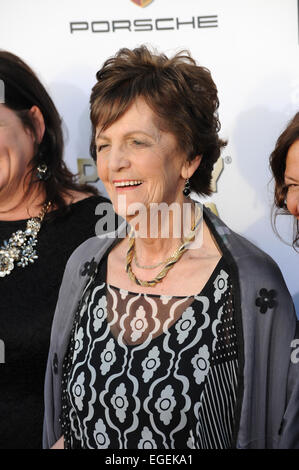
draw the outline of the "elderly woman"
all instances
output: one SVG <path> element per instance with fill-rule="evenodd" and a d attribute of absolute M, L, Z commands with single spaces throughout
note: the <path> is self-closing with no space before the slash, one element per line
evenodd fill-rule
<path fill-rule="evenodd" d="M 91 94 L 91 118 L 93 129 L 91 151 L 97 162 L 99 176 L 104 183 L 116 212 L 126 218 L 131 230 L 113 240 L 110 235 L 85 242 L 72 256 L 65 271 L 54 322 L 46 377 L 44 447 L 117 449 L 260 448 L 278 447 L 286 408 L 291 414 L 296 410 L 292 400 L 288 406 L 287 378 L 290 360 L 290 345 L 295 333 L 296 322 L 292 302 L 277 265 L 266 255 L 243 238 L 234 233 L 212 213 L 200 206 L 189 198 L 190 191 L 203 195 L 209 194 L 212 170 L 223 143 L 218 136 L 219 127 L 217 90 L 208 70 L 198 65 L 186 52 L 168 58 L 143 46 L 133 50 L 123 49 L 104 63 Z M 153 218 L 156 208 L 162 205 L 167 208 L 162 217 Z M 182 216 L 188 207 L 190 219 Z M 174 215 L 173 207 L 181 209 Z"/>
<path fill-rule="evenodd" d="M 279 136 L 274 149 L 270 157 L 270 163 L 275 182 L 275 196 L 274 200 L 276 211 L 275 215 L 282 214 L 293 215 L 295 219 L 293 243 L 294 248 L 298 247 L 299 235 L 299 227 L 298 223 L 299 219 L 299 113 L 297 113 L 289 123 L 283 133 Z"/>
<path fill-rule="evenodd" d="M 103 200 L 92 187 L 79 185 L 63 162 L 63 140 L 60 117 L 51 99 L 35 74 L 20 58 L 6 51 L 0 51 L 0 80 L 4 85 L 0 108 L 0 324 L 0 337 L 5 355 L 0 360 L 0 448 L 41 448 L 44 404 L 43 395 L 46 365 L 49 346 L 51 325 L 57 301 L 58 293 L 66 263 L 73 250 L 85 240 L 95 234 L 96 217 L 94 208 Z"/>

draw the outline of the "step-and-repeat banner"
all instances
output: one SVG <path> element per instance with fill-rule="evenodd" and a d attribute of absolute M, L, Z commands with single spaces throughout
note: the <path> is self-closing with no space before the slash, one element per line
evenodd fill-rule
<path fill-rule="evenodd" d="M 170 55 L 183 49 L 188 49 L 199 64 L 209 68 L 218 87 L 220 103 L 221 137 L 229 141 L 214 169 L 214 193 L 205 202 L 213 204 L 219 215 L 231 228 L 245 236 L 273 257 L 280 266 L 299 312 L 298 255 L 274 235 L 271 226 L 271 206 L 273 198 L 273 186 L 269 169 L 269 156 L 279 135 L 288 121 L 299 110 L 299 83 L 298 0 L 56 0 L 9 0 L 0 4 L 0 47 L 21 56 L 37 73 L 52 97 L 63 119 L 66 145 L 65 156 L 67 163 L 74 172 L 80 172 L 81 180 L 91 182 L 102 188 L 89 155 L 90 128 L 88 107 L 90 91 L 95 81 L 95 74 L 105 60 L 122 47 L 132 48 L 144 43 Z M 292 239 L 292 224 L 288 217 L 283 217 L 279 225 L 284 238 Z"/>

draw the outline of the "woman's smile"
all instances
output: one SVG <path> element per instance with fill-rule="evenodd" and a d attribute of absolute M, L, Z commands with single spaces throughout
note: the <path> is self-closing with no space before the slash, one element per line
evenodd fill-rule
<path fill-rule="evenodd" d="M 141 186 L 143 183 L 143 181 L 139 180 L 114 180 L 113 183 L 118 193 L 134 190 Z"/>

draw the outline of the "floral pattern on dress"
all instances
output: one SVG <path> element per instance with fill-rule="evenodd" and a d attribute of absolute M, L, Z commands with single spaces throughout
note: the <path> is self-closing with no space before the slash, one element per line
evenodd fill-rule
<path fill-rule="evenodd" d="M 154 373 L 159 367 L 161 363 L 160 358 L 159 359 L 160 354 L 159 350 L 157 346 L 154 346 L 149 352 L 146 358 L 141 363 L 143 371 L 142 377 L 145 383 L 146 383 L 153 377 Z"/>
<path fill-rule="evenodd" d="M 194 310 L 192 307 L 188 307 L 184 312 L 182 315 L 180 320 L 176 323 L 175 328 L 178 334 L 177 339 L 178 343 L 181 344 L 185 341 L 194 325 L 196 324 L 196 321 L 194 317 Z"/>
<path fill-rule="evenodd" d="M 75 360 L 77 355 L 80 353 L 83 348 L 84 340 L 84 331 L 82 327 L 80 327 L 77 332 L 75 340 L 74 353 L 74 360 Z"/>
<path fill-rule="evenodd" d="M 163 305 L 165 305 L 170 301 L 172 297 L 170 296 L 165 295 L 161 295 L 160 297 L 160 301 L 161 300 Z"/>
<path fill-rule="evenodd" d="M 172 418 L 172 412 L 175 407 L 176 403 L 176 401 L 174 395 L 174 390 L 172 386 L 171 385 L 167 385 L 164 390 L 162 390 L 160 397 L 155 404 L 155 407 L 159 413 L 161 421 L 166 425 L 167 425 L 171 422 Z"/>
<path fill-rule="evenodd" d="M 187 443 L 187 447 L 191 449 L 195 449 L 196 448 L 195 445 L 195 441 L 194 436 L 192 430 L 190 430 L 189 435 L 189 437 Z"/>
<path fill-rule="evenodd" d="M 123 289 L 120 289 L 119 292 L 121 296 L 122 301 L 123 300 L 127 298 L 126 297 L 128 296 L 128 291 Z"/>
<path fill-rule="evenodd" d="M 194 368 L 194 372 L 193 374 L 195 378 L 195 380 L 198 385 L 204 382 L 205 378 L 207 375 L 209 371 L 210 366 L 209 357 L 210 359 L 210 354 L 207 346 L 205 345 L 204 345 L 200 348 L 199 348 L 198 352 L 191 361 L 192 364 Z"/>
<path fill-rule="evenodd" d="M 100 368 L 102 375 L 106 375 L 110 370 L 112 365 L 114 364 L 116 360 L 115 347 L 115 343 L 113 339 L 111 338 L 107 343 L 105 348 L 100 357 L 101 359 L 101 364 Z"/>
<path fill-rule="evenodd" d="M 96 424 L 95 426 L 95 430 L 93 434 L 98 449 L 105 449 L 109 448 L 110 440 L 106 431 L 106 427 L 102 419 L 99 419 Z"/>
<path fill-rule="evenodd" d="M 228 280 L 229 276 L 222 268 L 220 272 L 220 273 L 217 277 L 213 283 L 215 290 L 214 294 L 215 304 L 219 301 L 221 297 L 226 291 L 228 287 Z"/>
<path fill-rule="evenodd" d="M 139 306 L 133 319 L 130 323 L 131 329 L 132 327 L 131 340 L 135 343 L 142 335 L 146 330 L 148 326 L 148 323 L 145 317 L 147 315 L 143 306 Z"/>
<path fill-rule="evenodd" d="M 126 388 L 124 383 L 122 383 L 116 388 L 116 392 L 112 397 L 111 402 L 116 412 L 116 415 L 121 423 L 125 422 L 126 416 L 126 411 L 128 407 L 128 401 L 126 395 Z"/>
<path fill-rule="evenodd" d="M 64 390 L 61 422 L 64 427 L 65 442 L 68 448 L 92 448 L 131 449 L 224 448 L 231 442 L 237 382 L 237 354 L 233 314 L 233 305 L 230 301 L 232 289 L 229 279 L 226 294 L 219 293 L 220 299 L 216 304 L 214 283 L 218 275 L 229 271 L 224 259 L 206 287 L 197 295 L 185 298 L 133 293 L 105 284 L 104 279 L 99 276 L 86 294 L 86 309 L 83 316 L 77 315 L 71 343 L 64 364 Z M 229 414 L 217 405 L 220 399 L 230 397 L 231 408 Z M 107 311 L 106 319 L 93 314 L 102 304 Z M 227 363 L 233 375 L 232 380 L 227 382 Z M 125 331 L 127 340 L 132 335 L 136 342 L 123 340 Z M 109 322 L 107 316 L 112 312 L 114 317 Z M 97 332 L 97 322 L 102 322 Z M 78 355 L 73 354 L 78 347 Z"/>
<path fill-rule="evenodd" d="M 83 401 L 85 394 L 84 381 L 85 383 L 85 376 L 84 372 L 81 372 L 73 386 L 72 390 L 76 405 L 79 410 L 82 411 L 83 407 Z"/>
<path fill-rule="evenodd" d="M 153 435 L 152 433 L 147 426 L 145 426 L 142 431 L 141 434 L 142 438 L 138 443 L 138 449 L 157 449 L 157 445 L 153 437 Z"/>
<path fill-rule="evenodd" d="M 99 331 L 105 318 L 107 317 L 107 299 L 105 295 L 103 295 L 99 300 L 98 305 L 94 308 L 93 312 L 94 320 L 93 325 L 95 332 Z"/>

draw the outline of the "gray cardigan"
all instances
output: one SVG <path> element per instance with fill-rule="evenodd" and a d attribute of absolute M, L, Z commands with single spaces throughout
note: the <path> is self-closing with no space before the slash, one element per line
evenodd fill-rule
<path fill-rule="evenodd" d="M 296 344 L 299 352 L 299 341 L 295 341 L 297 321 L 291 297 L 278 267 L 270 257 L 244 238 L 230 230 L 226 225 L 209 210 L 204 209 L 204 217 L 230 267 L 235 297 L 235 316 L 239 350 L 239 388 L 237 400 L 234 438 L 232 446 L 243 449 L 266 448 L 299 448 L 299 359 L 296 354 Z M 95 272 L 95 268 L 107 250 L 115 240 L 93 237 L 78 247 L 68 261 L 63 278 L 53 323 L 45 383 L 45 411 L 43 445 L 45 449 L 51 447 L 62 435 L 60 423 L 62 366 L 69 342 L 74 316 L 87 283 Z"/>

